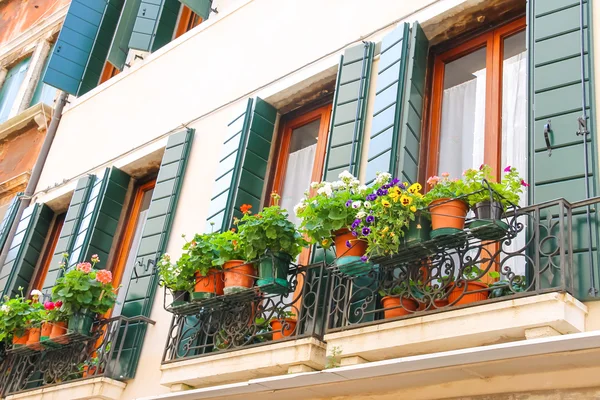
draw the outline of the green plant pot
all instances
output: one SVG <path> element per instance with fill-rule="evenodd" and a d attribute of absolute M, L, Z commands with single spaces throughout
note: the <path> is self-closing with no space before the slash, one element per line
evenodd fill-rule
<path fill-rule="evenodd" d="M 430 238 L 435 240 L 437 245 L 445 247 L 457 247 L 463 245 L 466 241 L 466 235 L 464 231 L 460 229 L 454 228 L 438 228 L 440 229 L 431 230 L 430 234 Z"/>
<path fill-rule="evenodd" d="M 361 261 L 361 256 L 345 256 L 337 259 L 336 264 L 340 272 L 346 275 L 351 276 L 362 276 L 367 274 L 373 269 L 373 265 L 370 263 Z"/>
<path fill-rule="evenodd" d="M 179 308 L 189 303 L 189 292 L 188 292 L 184 290 L 180 290 L 176 291 L 173 291 L 173 301 L 171 305 L 173 309 Z"/>
<path fill-rule="evenodd" d="M 473 232 L 473 236 L 481 240 L 498 240 L 504 237 L 509 228 L 508 224 L 504 221 L 493 219 L 478 219 L 471 222 L 470 227 L 471 231 Z"/>
<path fill-rule="evenodd" d="M 424 242 L 430 239 L 431 225 L 431 221 L 423 216 L 418 215 L 420 216 L 416 216 L 415 220 L 410 222 L 409 226 L 405 229 L 404 241 L 405 245 L 409 246 L 412 244 Z"/>
<path fill-rule="evenodd" d="M 68 330 L 85 336 L 89 336 L 91 332 L 91 329 L 95 319 L 95 314 L 86 311 L 84 312 L 76 313 L 71 316 L 68 321 Z"/>
<path fill-rule="evenodd" d="M 288 280 L 289 268 L 292 258 L 289 254 L 278 252 L 271 257 L 266 257 L 260 261 L 259 266 L 257 285 L 266 293 L 279 294 L 286 293 L 290 290 L 290 285 Z"/>

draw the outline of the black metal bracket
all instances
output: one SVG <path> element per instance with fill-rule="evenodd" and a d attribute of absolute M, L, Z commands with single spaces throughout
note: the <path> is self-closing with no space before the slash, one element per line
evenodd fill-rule
<path fill-rule="evenodd" d="M 587 128 L 587 120 L 582 117 L 579 117 L 578 120 L 578 126 L 579 128 L 577 132 L 576 131 L 577 136 L 581 136 L 589 134 L 589 132 Z"/>
<path fill-rule="evenodd" d="M 544 137 L 546 145 L 546 148 L 548 152 L 548 153 L 549 158 L 552 154 L 552 150 L 549 135 L 552 131 L 551 126 L 551 120 L 548 120 L 548 124 L 544 124 Z"/>

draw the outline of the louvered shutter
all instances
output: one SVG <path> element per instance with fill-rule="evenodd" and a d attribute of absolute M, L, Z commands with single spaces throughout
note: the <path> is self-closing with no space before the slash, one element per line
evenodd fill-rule
<path fill-rule="evenodd" d="M 230 229 L 234 217 L 242 218 L 240 207 L 244 204 L 251 204 L 254 210 L 260 210 L 262 196 L 267 172 L 267 167 L 277 112 L 275 108 L 260 98 L 255 100 L 249 99 L 246 110 L 229 124 L 219 160 L 219 165 L 208 214 L 206 232 Z"/>
<path fill-rule="evenodd" d="M 202 22 L 208 19 L 211 10 L 212 4 L 212 0 L 180 0 L 181 3 L 185 5 L 202 18 Z"/>
<path fill-rule="evenodd" d="M 80 179 L 78 181 L 65 217 L 65 221 L 61 230 L 47 274 L 42 287 L 43 293 L 49 293 L 59 277 L 62 270 L 60 264 L 63 260 L 63 255 L 71 252 L 82 218 L 89 196 L 95 176 L 90 175 Z"/>
<path fill-rule="evenodd" d="M 132 35 L 133 29 L 141 2 L 141 0 L 126 0 L 125 4 L 118 22 L 114 37 L 113 38 L 108 55 L 108 61 L 118 69 L 123 71 L 129 50 L 129 43 Z"/>
<path fill-rule="evenodd" d="M 142 0 L 138 10 L 131 37 L 129 44 L 129 48 L 138 50 L 154 52 L 172 40 L 179 12 L 181 5 L 178 0 Z"/>
<path fill-rule="evenodd" d="M 377 172 L 388 172 L 404 181 L 415 182 L 418 178 L 418 171 L 425 76 L 429 43 L 419 24 L 414 23 L 411 30 L 408 24 L 404 24 L 383 38 L 380 57 L 376 93 L 365 182 L 369 185 L 375 178 Z"/>
<path fill-rule="evenodd" d="M 15 295 L 19 293 L 18 288 L 22 286 L 26 292 L 33 277 L 53 216 L 52 210 L 44 204 L 33 204 L 25 209 L 20 220 L 14 237 L 9 247 L 6 260 L 0 271 L 0 292 L 2 295 Z"/>
<path fill-rule="evenodd" d="M 332 114 L 332 121 L 328 141 L 324 172 L 324 179 L 328 181 L 336 180 L 340 172 L 347 170 L 358 177 L 361 157 L 361 152 L 367 103 L 374 50 L 374 43 L 366 42 L 360 45 L 346 49 L 340 61 L 336 84 Z"/>
<path fill-rule="evenodd" d="M 71 94 L 79 96 L 87 92 L 97 86 L 107 57 L 108 52 L 124 2 L 124 0 L 72 0 L 67 15 L 43 78 L 43 82 Z"/>
<path fill-rule="evenodd" d="M 0 224 L 0 253 L 1 253 L 7 238 L 8 234 L 15 219 L 19 204 L 19 197 L 20 193 L 11 200 Z"/>
<path fill-rule="evenodd" d="M 170 136 L 165 150 L 143 230 L 140 244 L 130 282 L 129 287 L 119 289 L 127 291 L 121 315 L 127 317 L 145 316 L 149 318 L 158 283 L 158 278 L 155 265 L 166 249 L 182 185 L 194 131 L 189 129 Z M 125 339 L 119 362 L 120 375 L 127 377 L 133 377 L 138 361 L 147 324 L 130 324 Z"/>
<path fill-rule="evenodd" d="M 597 145 L 594 110 L 594 90 L 590 41 L 591 8 L 589 1 L 584 1 L 582 10 L 578 0 L 530 0 L 528 17 L 530 83 L 529 160 L 530 200 L 534 205 L 560 197 L 572 202 L 587 198 L 585 178 L 587 168 L 589 187 L 589 197 L 597 196 Z M 578 297 L 585 298 L 592 292 L 591 287 L 599 288 L 598 229 L 598 216 L 595 208 L 590 208 L 590 225 L 587 221 L 586 208 L 582 207 L 574 210 L 572 231 L 575 284 Z M 586 136 L 589 165 L 585 165 L 584 137 L 576 134 L 579 129 L 578 119 L 583 115 L 584 90 L 587 116 L 587 129 L 590 133 Z M 553 286 L 560 274 L 559 269 L 545 275 Z M 541 218 L 554 218 L 557 209 L 545 209 Z M 580 15 L 583 19 L 584 49 L 581 49 Z M 551 156 L 546 143 L 545 126 L 549 123 L 550 129 L 547 135 L 551 151 Z M 583 56 L 584 78 L 582 79 L 581 62 Z M 593 249 L 591 260 L 587 251 Z"/>

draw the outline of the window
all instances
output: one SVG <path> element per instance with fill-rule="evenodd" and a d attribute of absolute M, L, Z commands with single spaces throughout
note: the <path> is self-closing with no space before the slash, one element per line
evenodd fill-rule
<path fill-rule="evenodd" d="M 179 21 L 175 33 L 175 39 L 197 26 L 202 22 L 202 18 L 186 6 L 182 6 Z"/>
<path fill-rule="evenodd" d="M 31 285 L 31 289 L 36 289 L 41 290 L 43 286 L 46 276 L 51 266 L 51 264 L 64 222 L 65 222 L 66 212 L 56 216 L 55 220 L 49 232 L 48 237 L 44 251 L 42 254 L 41 260 L 38 271 L 35 275 Z"/>
<path fill-rule="evenodd" d="M 464 169 L 477 168 L 483 163 L 491 165 L 498 177 L 506 164 L 516 167 L 523 176 L 527 172 L 527 73 L 525 19 L 523 18 L 484 34 L 442 53 L 435 55 L 432 90 L 429 157 L 426 164 L 427 176 L 448 172 L 455 177 L 460 177 Z"/>
<path fill-rule="evenodd" d="M 157 180 L 153 180 L 137 185 L 135 189 L 127 219 L 125 223 L 121 242 L 113 268 L 113 281 L 116 286 L 120 285 L 128 289 L 142 237 L 142 233 L 146 220 L 154 188 Z M 128 290 L 120 290 L 118 293 L 117 302 L 112 311 L 113 315 L 120 315 L 124 302 Z"/>
<path fill-rule="evenodd" d="M 57 89 L 43 82 L 43 78 L 46 73 L 51 56 L 54 51 L 55 45 L 54 43 L 51 47 L 49 54 L 44 64 L 43 69 L 36 87 L 31 101 L 30 106 L 33 106 L 39 103 L 44 103 L 49 105 L 53 105 L 56 95 Z"/>
<path fill-rule="evenodd" d="M 107 61 L 105 64 L 99 83 L 100 84 L 101 84 L 107 81 L 113 77 L 119 74 L 120 72 L 117 68 Z"/>
<path fill-rule="evenodd" d="M 16 99 L 30 62 L 30 58 L 26 58 L 11 68 L 7 74 L 1 89 L 0 90 L 0 124 L 9 118 L 11 110 Z"/>

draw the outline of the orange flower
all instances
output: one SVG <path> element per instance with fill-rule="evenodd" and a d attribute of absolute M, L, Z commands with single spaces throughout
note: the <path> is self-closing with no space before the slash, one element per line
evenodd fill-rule
<path fill-rule="evenodd" d="M 78 263 L 76 269 L 85 273 L 90 273 L 92 269 L 92 267 L 90 263 L 86 262 Z"/>
<path fill-rule="evenodd" d="M 112 274 L 110 271 L 106 270 L 98 270 L 96 274 L 96 280 L 101 283 L 106 284 L 110 283 L 112 280 Z"/>
<path fill-rule="evenodd" d="M 250 213 L 250 209 L 252 208 L 252 205 L 247 204 L 243 204 L 240 208 L 240 209 L 243 214 L 247 214 Z"/>

